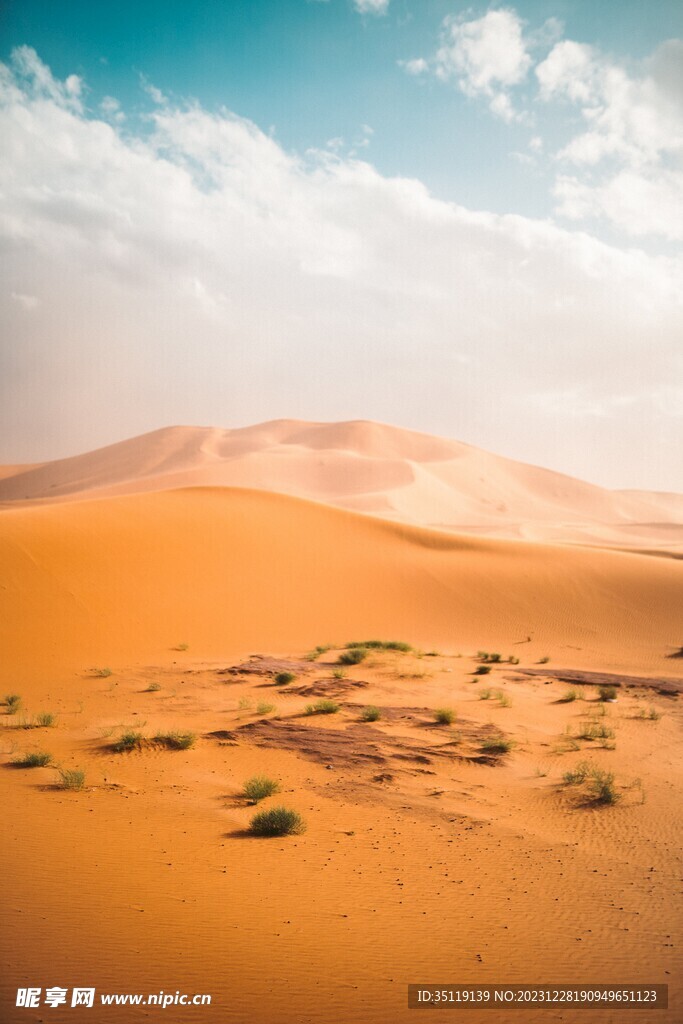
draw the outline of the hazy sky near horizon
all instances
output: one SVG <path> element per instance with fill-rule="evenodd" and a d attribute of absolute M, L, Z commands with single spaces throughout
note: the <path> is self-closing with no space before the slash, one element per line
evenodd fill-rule
<path fill-rule="evenodd" d="M 146 0 L 109 5 L 80 1 L 6 0 L 0 19 L 0 463 L 35 461 L 69 455 L 169 424 L 240 426 L 270 418 L 375 419 L 454 438 L 607 485 L 683 491 L 683 18 L 679 1 L 536 0 L 492 6 L 447 0 Z"/>

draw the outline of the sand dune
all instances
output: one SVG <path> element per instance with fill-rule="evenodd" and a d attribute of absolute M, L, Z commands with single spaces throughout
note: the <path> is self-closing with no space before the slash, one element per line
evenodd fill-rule
<path fill-rule="evenodd" d="M 26 984 L 96 985 L 98 992 L 212 993 L 212 1007 L 164 1013 L 172 1021 L 386 1024 L 413 1020 L 405 1002 L 407 982 L 671 983 L 670 1009 L 656 1014 L 663 1024 L 680 1020 L 680 933 L 671 908 L 680 873 L 680 700 L 630 683 L 615 705 L 561 700 L 568 683 L 533 674 L 544 656 L 554 668 L 680 678 L 681 560 L 607 550 L 458 536 L 372 518 L 287 496 L 223 487 L 179 490 L 11 508 L 0 512 L 0 693 L 20 693 L 27 716 L 46 710 L 57 714 L 53 728 L 23 729 L 20 715 L 0 708 L 0 798 L 13 823 L 0 834 L 6 929 L 0 946 L 6 976 Z M 328 652 L 287 688 L 235 666 L 255 652 L 297 660 L 314 645 L 369 636 L 408 640 L 431 655 L 378 653 L 340 678 L 334 674 L 339 651 Z M 281 782 L 281 801 L 303 814 L 310 828 L 302 837 L 256 841 L 244 832 L 254 811 L 239 793 L 246 778 L 264 772 Z M 563 773 L 585 759 L 616 776 L 620 802 L 614 807 L 584 806 L 580 789 L 563 785 Z M 55 765 L 85 770 L 87 785 L 81 793 L 60 791 L 55 767 L 19 769 L 15 761 L 36 750 L 49 751 Z M 88 1010 L 93 1023 L 148 1021 L 153 1010 L 132 1008 Z M 198 739 L 190 750 L 168 751 L 152 740 L 158 730 L 191 729 Z M 478 647 L 517 655 L 521 665 L 494 665 L 489 676 L 474 675 Z M 341 702 L 338 715 L 310 717 L 303 714 L 307 702 L 326 693 Z M 516 744 L 505 757 L 482 757 L 482 741 L 493 731 Z M 25 1019 L 8 984 L 0 983 L 0 1016 L 9 1021 Z M 127 729 L 151 738 L 129 753 L 115 753 L 112 743 Z M 569 739 L 588 723 L 609 727 L 609 743 Z M 358 720 L 362 704 L 380 705 L 384 717 L 371 726 Z M 455 708 L 454 727 L 435 727 L 432 710 Z M 551 1018 L 578 1024 L 586 1015 L 569 1009 Z M 621 1020 L 609 1009 L 590 1014 L 600 1024 Z M 499 1024 L 517 1024 L 519 1011 L 499 1012 Z M 529 1010 L 524 1021 L 547 1022 L 549 1012 Z M 474 1011 L 467 1018 L 485 1024 L 492 1013 Z"/>
<path fill-rule="evenodd" d="M 683 546 L 683 495 L 608 490 L 547 470 L 506 459 L 464 444 L 372 422 L 314 423 L 280 420 L 234 430 L 192 427 L 167 428 L 79 456 L 27 468 L 15 467 L 0 479 L 0 503 L 70 500 L 194 486 L 237 486 L 286 493 L 385 518 L 445 530 L 488 536 L 678 550 Z"/>
<path fill-rule="evenodd" d="M 662 672 L 667 666 L 666 655 L 680 645 L 681 561 L 618 552 L 456 536 L 378 520 L 284 496 L 255 491 L 192 488 L 187 490 L 6 510 L 0 516 L 0 537 L 4 587 L 0 594 L 3 660 L 19 665 L 36 656 L 63 663 L 151 656 L 183 638 L 208 657 L 229 649 L 305 647 L 354 634 L 409 635 L 416 641 L 457 648 L 462 645 L 512 644 L 532 638 L 529 653 L 543 655 L 548 646 L 567 655 L 574 666 Z"/>

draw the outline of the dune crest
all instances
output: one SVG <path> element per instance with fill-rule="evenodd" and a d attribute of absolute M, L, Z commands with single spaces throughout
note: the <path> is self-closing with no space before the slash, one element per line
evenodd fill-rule
<path fill-rule="evenodd" d="M 506 538 L 675 550 L 683 549 L 683 495 L 609 490 L 559 473 L 508 459 L 462 443 L 369 421 L 319 423 L 291 420 L 277 420 L 239 429 L 169 427 L 78 456 L 29 467 L 9 467 L 0 474 L 0 504 L 73 500 L 200 486 L 248 487 L 288 494 L 389 519 L 437 529 Z"/>

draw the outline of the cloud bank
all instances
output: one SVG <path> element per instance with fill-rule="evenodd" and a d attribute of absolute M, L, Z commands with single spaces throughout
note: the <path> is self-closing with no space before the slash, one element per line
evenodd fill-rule
<path fill-rule="evenodd" d="M 367 162 L 326 151 L 292 155 L 255 125 L 227 110 L 209 111 L 194 103 L 173 105 L 160 95 L 139 122 L 112 97 L 87 110 L 85 85 L 75 75 L 58 82 L 32 49 L 22 48 L 0 72 L 0 128 L 5 150 L 0 172 L 0 234 L 2 258 L 2 459 L 14 462 L 70 453 L 172 422 L 236 425 L 279 416 L 326 419 L 374 418 L 445 434 L 604 482 L 673 488 L 682 484 L 674 441 L 682 407 L 680 344 L 683 325 L 680 287 L 681 260 L 611 246 L 580 232 L 513 215 L 499 216 L 434 199 L 419 181 L 384 177 Z M 566 78 L 557 63 L 544 88 L 564 91 Z M 487 89 L 495 79 L 486 74 L 477 80 Z"/>
<path fill-rule="evenodd" d="M 683 241 L 683 40 L 667 40 L 648 58 L 627 69 L 595 47 L 561 37 L 564 27 L 553 17 L 533 32 L 514 9 L 497 9 L 475 19 L 465 15 L 444 19 L 439 45 L 432 58 L 416 57 L 399 63 L 412 75 L 434 74 L 442 82 L 454 81 L 467 96 L 486 101 L 492 113 L 505 121 L 533 125 L 552 113 L 553 135 L 561 124 L 568 139 L 551 157 L 557 215 L 573 221 L 604 221 L 628 236 Z"/>

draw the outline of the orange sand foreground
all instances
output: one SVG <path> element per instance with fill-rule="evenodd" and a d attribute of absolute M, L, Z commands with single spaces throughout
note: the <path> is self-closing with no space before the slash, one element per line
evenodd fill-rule
<path fill-rule="evenodd" d="M 43 494 L 7 496 L 0 518 L 1 694 L 20 694 L 21 709 L 0 708 L 0 794 L 6 817 L 0 845 L 3 892 L 1 1021 L 209 1021 L 266 1024 L 409 1021 L 418 1013 L 407 1009 L 407 983 L 669 983 L 669 1011 L 469 1011 L 456 1017 L 470 1022 L 680 1022 L 683 1018 L 681 975 L 681 721 L 682 567 L 673 543 L 654 554 L 467 535 L 371 517 L 287 495 L 232 487 L 130 487 L 102 495 L 102 483 L 48 502 Z M 94 986 L 100 992 L 212 994 L 211 1008 L 14 1008 L 17 986 Z M 278 779 L 282 791 L 260 806 L 283 804 L 300 812 L 309 826 L 302 836 L 265 840 L 245 832 L 254 810 L 239 793 L 245 780 L 258 773 Z M 602 807 L 562 778 L 582 761 L 614 774 L 618 803 Z M 361 664 L 337 671 L 344 643 L 370 637 L 409 642 L 412 652 L 371 650 Z M 17 768 L 12 764 L 34 750 L 50 752 L 54 765 L 86 771 L 83 791 L 63 791 L 55 767 Z M 599 701 L 591 672 L 631 678 L 613 704 Z M 255 654 L 294 662 L 296 680 L 275 686 L 269 662 L 249 660 Z M 152 737 L 176 728 L 197 734 L 192 749 L 168 750 Z M 518 659 L 476 676 L 479 649 Z M 112 746 L 127 729 L 143 734 L 136 749 L 118 754 Z M 306 706 L 324 697 L 340 704 L 336 714 L 304 715 Z M 491 736 L 510 739 L 509 753 L 485 754 Z M 52 727 L 27 728 L 42 711 L 57 716 Z M 383 712 L 376 722 L 362 722 L 362 709 L 373 704 Z M 434 723 L 438 707 L 456 712 L 452 725 Z M 301 660 L 317 644 L 333 646 L 315 661 Z M 579 674 L 576 685 L 561 680 L 566 669 Z M 581 699 L 562 702 L 571 684 Z"/>

